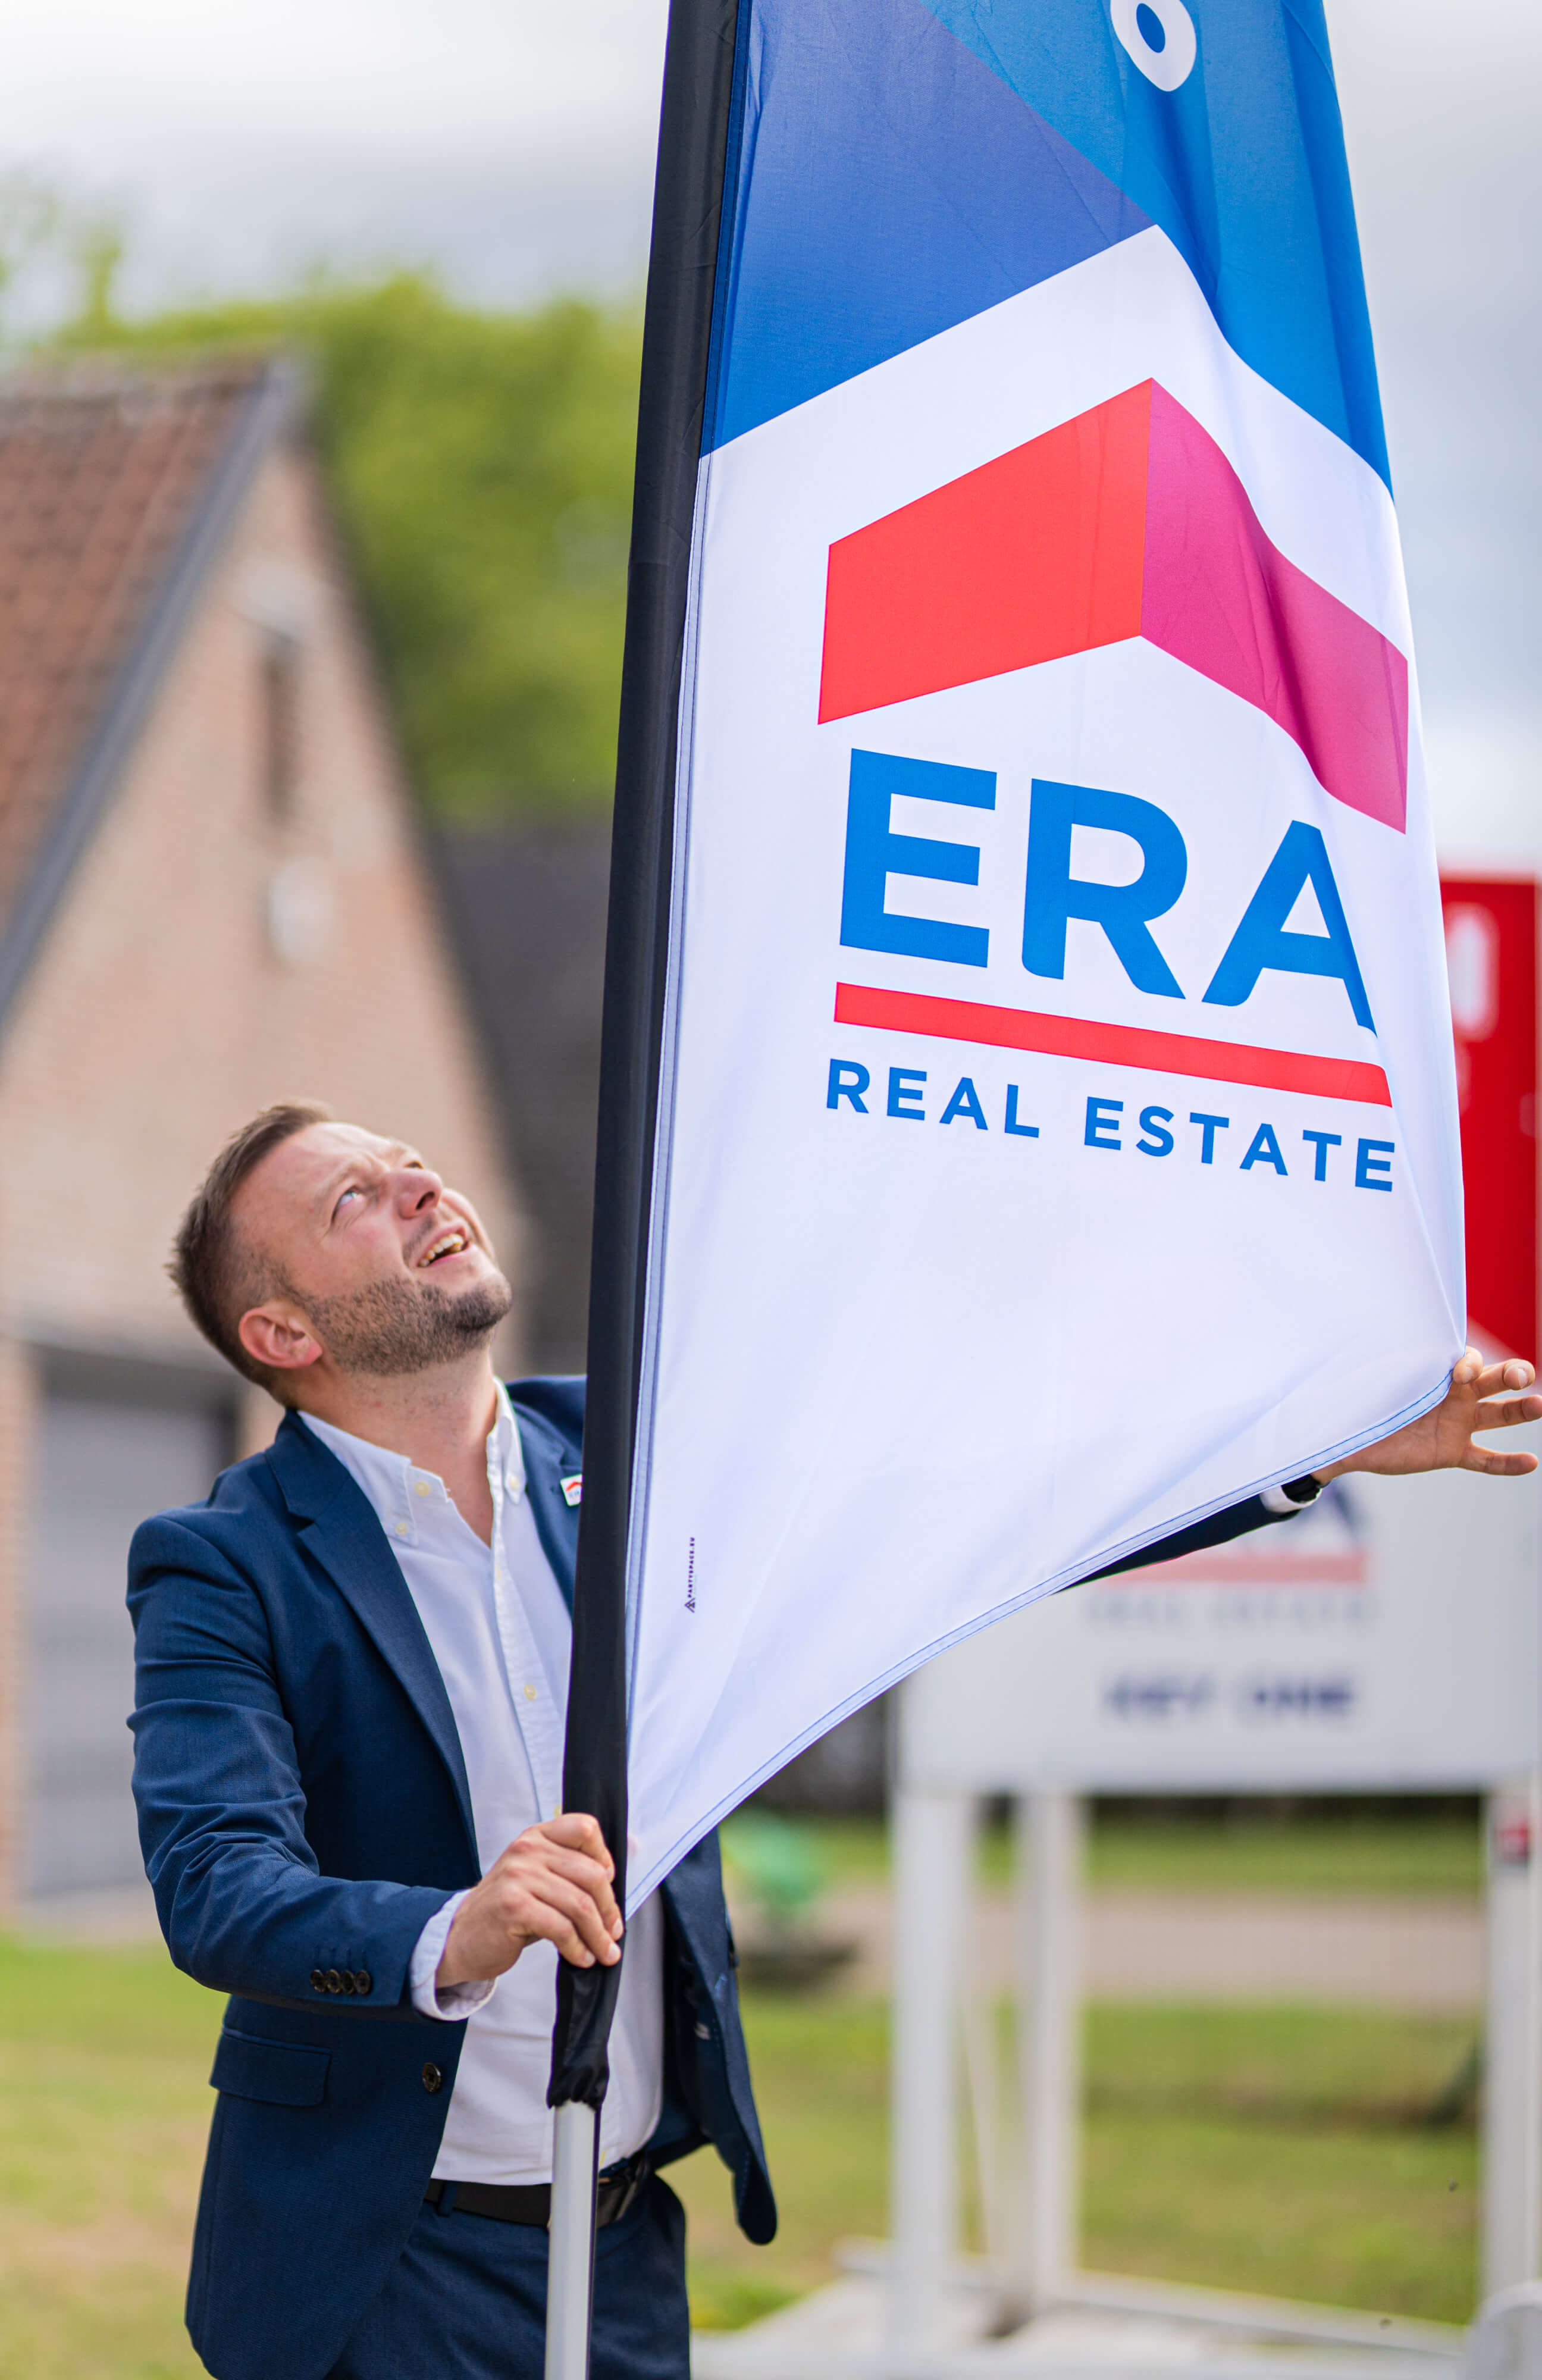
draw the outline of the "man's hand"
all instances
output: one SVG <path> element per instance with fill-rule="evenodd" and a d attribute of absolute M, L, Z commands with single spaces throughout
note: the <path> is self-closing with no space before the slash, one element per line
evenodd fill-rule
<path fill-rule="evenodd" d="M 1365 1472 L 1390 1475 L 1420 1474 L 1445 1468 L 1462 1468 L 1495 1476 L 1516 1477 L 1536 1470 L 1538 1457 L 1528 1451 L 1499 1453 L 1473 1444 L 1474 1433 L 1542 1419 L 1542 1395 L 1513 1396 L 1503 1402 L 1490 1402 L 1501 1392 L 1529 1390 L 1536 1375 L 1531 1363 L 1516 1359 L 1485 1367 L 1478 1352 L 1469 1346 L 1453 1369 L 1445 1399 L 1417 1420 L 1342 1461 L 1322 1467 L 1314 1475 L 1324 1483 L 1344 1473 Z"/>
<path fill-rule="evenodd" d="M 456 1911 L 436 1973 L 437 1987 L 492 1979 L 510 1969 L 531 1941 L 551 1940 L 565 1959 L 581 1967 L 616 1963 L 624 1922 L 612 1888 L 614 1868 L 597 1820 L 580 1814 L 566 1814 L 528 1828 L 508 1846 Z"/>

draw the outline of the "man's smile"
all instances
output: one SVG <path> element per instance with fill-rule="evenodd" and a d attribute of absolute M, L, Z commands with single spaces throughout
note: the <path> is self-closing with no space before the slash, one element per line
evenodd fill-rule
<path fill-rule="evenodd" d="M 468 1252 L 472 1245 L 470 1234 L 464 1225 L 455 1224 L 441 1232 L 431 1240 L 422 1255 L 415 1260 L 417 1269 L 426 1269 L 445 1258 Z"/>

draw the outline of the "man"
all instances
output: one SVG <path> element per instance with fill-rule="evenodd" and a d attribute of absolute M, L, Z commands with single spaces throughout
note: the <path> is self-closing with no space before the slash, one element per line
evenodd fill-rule
<path fill-rule="evenodd" d="M 526 2380 L 540 2372 L 551 2131 L 544 2098 L 557 1959 L 614 1964 L 624 1934 L 608 1852 L 591 1817 L 558 1809 L 581 1457 L 582 1382 L 495 1380 L 489 1346 L 511 1298 L 476 1212 L 406 1148 L 299 1104 L 268 1110 L 227 1145 L 183 1219 L 172 1270 L 194 1320 L 229 1361 L 289 1407 L 273 1447 L 224 1475 L 206 1505 L 158 1516 L 136 1533 L 129 1566 L 138 1668 L 135 1782 L 147 1865 L 174 1960 L 230 2000 L 211 2080 L 219 2091 L 195 2240 L 187 2318 L 196 2348 L 221 2380 Z M 594 2380 L 686 2380 L 683 2216 L 658 2168 L 710 2140 L 733 2171 L 738 2219 L 751 2240 L 770 2240 L 776 2219 L 744 2052 L 715 1840 L 708 1839 L 630 1920 L 601 2132 Z M 1535 1458 L 1475 1449 L 1473 1429 L 1542 1416 L 1542 1397 L 1488 1405 L 1492 1390 L 1530 1387 L 1529 1365 L 1484 1369 L 1469 1354 L 1437 1413 L 1332 1469 L 1529 1471 Z M 1142 1559 L 1165 1559 L 1284 1516 L 1319 1491 L 1313 1478 L 1180 1532 Z"/>

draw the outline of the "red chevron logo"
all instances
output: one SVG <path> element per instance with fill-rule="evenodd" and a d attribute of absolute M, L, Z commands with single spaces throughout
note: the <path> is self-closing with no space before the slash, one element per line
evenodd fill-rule
<path fill-rule="evenodd" d="M 1408 663 L 1381 633 L 1282 555 L 1265 534 L 1240 480 L 1213 438 L 1159 384 L 1149 380 L 838 540 L 830 548 L 820 718 L 824 722 L 1138 637 L 1265 713 L 1298 745 L 1323 790 L 1353 808 L 1402 832 L 1406 807 Z"/>

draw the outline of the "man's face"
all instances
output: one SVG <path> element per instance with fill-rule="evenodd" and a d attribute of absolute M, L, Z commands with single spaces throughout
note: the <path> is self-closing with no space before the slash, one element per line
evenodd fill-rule
<path fill-rule="evenodd" d="M 242 1337 L 261 1362 L 282 1360 L 271 1326 L 277 1320 L 309 1332 L 310 1350 L 292 1349 L 301 1369 L 322 1352 L 341 1373 L 405 1373 L 455 1360 L 484 1342 L 510 1307 L 513 1293 L 497 1266 L 485 1231 L 469 1201 L 443 1184 L 412 1149 L 349 1124 L 327 1123 L 309 1126 L 273 1149 L 244 1184 L 234 1207 L 234 1222 L 275 1292 L 242 1321 Z"/>

